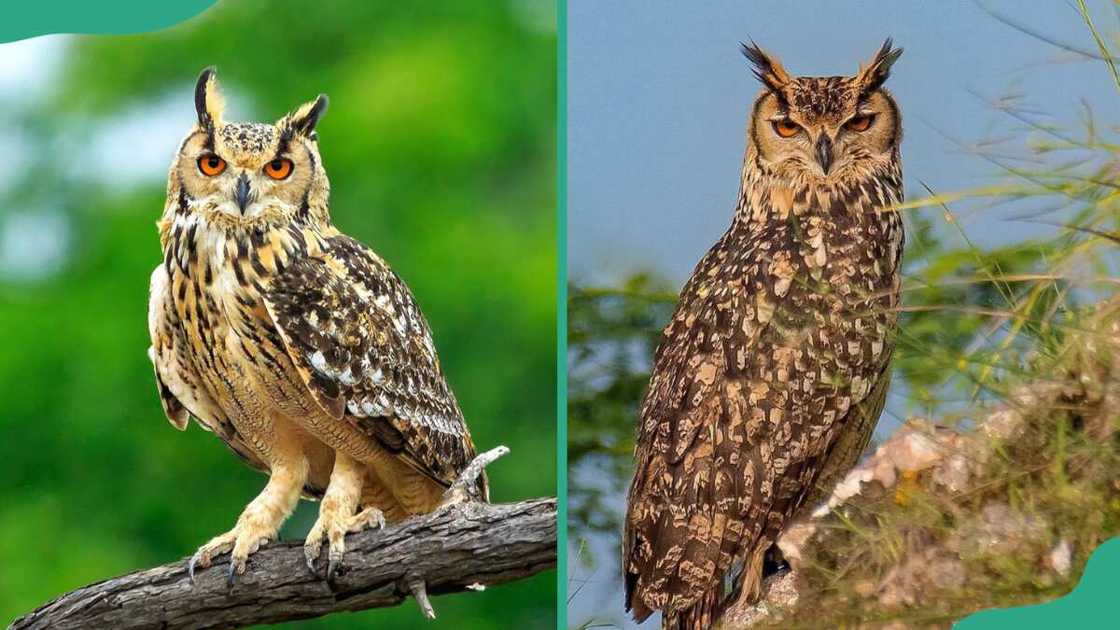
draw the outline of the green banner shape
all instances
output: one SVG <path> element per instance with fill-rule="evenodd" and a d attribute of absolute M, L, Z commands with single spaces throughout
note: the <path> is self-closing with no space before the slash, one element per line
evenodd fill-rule
<path fill-rule="evenodd" d="M 1115 577 L 1120 574 L 1120 538 L 1113 538 L 1096 549 L 1089 559 L 1079 584 L 1068 595 L 1046 603 L 1005 609 L 992 609 L 975 613 L 954 625 L 954 630 L 986 630 L 1004 628 L 1020 630 L 1071 627 L 1079 629 L 1114 628 L 1118 626 L 1114 596 Z"/>
<path fill-rule="evenodd" d="M 114 0 L 99 2 L 75 2 L 71 0 L 39 0 L 35 2 L 15 3 L 5 8 L 5 17 L 0 22 L 0 43 L 9 42 L 52 33 L 112 34 L 128 34 L 162 29 L 197 15 L 214 4 L 217 0 L 177 0 L 173 2 L 153 2 L 149 0 Z"/>

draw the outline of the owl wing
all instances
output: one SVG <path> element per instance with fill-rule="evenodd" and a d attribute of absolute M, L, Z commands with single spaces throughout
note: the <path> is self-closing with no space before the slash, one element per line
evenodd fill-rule
<path fill-rule="evenodd" d="M 360 243 L 342 234 L 325 238 L 323 251 L 297 259 L 277 273 L 263 290 L 266 307 L 301 378 L 318 404 L 335 419 L 352 423 L 406 463 L 444 486 L 450 485 L 476 454 L 459 406 L 442 374 L 428 325 L 407 286 L 379 257 Z M 484 479 L 479 488 L 485 493 Z"/>
<path fill-rule="evenodd" d="M 886 359 L 887 363 L 871 392 L 865 400 L 854 406 L 846 421 L 845 428 L 830 447 L 822 461 L 821 468 L 810 492 L 802 504 L 801 513 L 815 509 L 829 496 L 837 484 L 855 464 L 866 449 L 884 408 L 891 378 L 889 354 Z"/>
<path fill-rule="evenodd" d="M 162 406 L 171 424 L 181 431 L 186 429 L 189 418 L 193 416 L 201 427 L 216 434 L 240 457 L 252 467 L 264 471 L 268 467 L 246 445 L 230 421 L 210 395 L 186 354 L 187 344 L 172 300 L 167 270 L 162 264 L 154 270 L 151 277 L 148 320 L 151 343 L 148 353 L 154 367 L 156 382 Z"/>
<path fill-rule="evenodd" d="M 639 623 L 655 609 L 683 609 L 691 606 L 708 591 L 731 563 L 731 554 L 720 547 L 734 551 L 746 530 L 744 509 L 752 503 L 749 495 L 742 503 L 735 499 L 743 494 L 743 469 L 755 468 L 753 475 L 761 475 L 757 443 L 731 442 L 718 425 L 724 413 L 746 414 L 750 411 L 727 408 L 734 401 L 723 393 L 724 354 L 750 351 L 751 339 L 739 339 L 742 348 L 731 350 L 734 339 L 725 339 L 730 323 L 720 303 L 725 291 L 708 280 L 710 271 L 719 267 L 723 260 L 722 242 L 708 252 L 682 290 L 674 315 L 663 333 L 655 357 L 649 387 L 641 405 L 635 456 L 635 475 L 629 491 L 623 544 L 626 603 Z M 739 308 L 742 297 L 734 298 L 730 308 Z"/>
<path fill-rule="evenodd" d="M 816 380 L 821 368 L 811 361 L 803 366 L 786 337 L 798 328 L 804 310 L 762 277 L 743 273 L 743 261 L 733 254 L 726 237 L 704 256 L 681 293 L 679 303 L 658 347 L 648 389 L 642 403 L 635 453 L 635 475 L 629 491 L 623 546 L 627 606 L 640 621 L 655 609 L 710 613 L 720 594 L 720 581 L 737 559 L 761 563 L 761 555 L 743 559 L 744 550 L 758 551 L 761 538 L 774 537 L 810 494 L 823 467 L 853 455 L 864 442 L 878 415 L 885 386 L 857 399 L 849 384 Z M 867 433 L 851 430 L 857 415 L 865 413 Z M 830 405 L 849 396 L 851 405 L 843 410 Z M 767 233 L 759 241 L 774 240 Z"/>

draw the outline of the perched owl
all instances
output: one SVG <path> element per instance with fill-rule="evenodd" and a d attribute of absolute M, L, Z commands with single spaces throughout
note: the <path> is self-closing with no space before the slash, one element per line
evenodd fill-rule
<path fill-rule="evenodd" d="M 623 547 L 626 606 L 640 622 L 660 609 L 664 628 L 707 629 L 733 599 L 749 603 L 759 598 L 764 556 L 799 509 L 818 500 L 857 459 L 866 446 L 884 404 L 899 300 L 904 228 L 894 206 L 902 200 L 900 109 L 882 86 L 901 51 L 887 41 L 870 62 L 850 77 L 795 77 L 755 45 L 742 47 L 764 88 L 751 107 L 737 208 L 730 228 L 695 267 L 656 351 L 649 387 L 641 405 L 635 457 L 635 475 L 629 490 Z"/>
<path fill-rule="evenodd" d="M 165 412 L 175 428 L 186 429 L 189 416 L 221 438 L 238 456 L 270 477 L 263 491 L 245 508 L 233 529 L 200 547 L 189 566 L 208 566 L 215 555 L 231 552 L 229 579 L 245 571 L 247 557 L 276 534 L 302 495 L 321 499 L 319 515 L 304 544 L 308 565 L 313 570 L 325 539 L 329 544 L 328 576 L 333 576 L 343 555 L 345 533 L 431 511 L 476 453 L 462 413 L 442 373 L 429 327 L 406 284 L 370 249 L 336 229 L 329 215 L 329 185 L 314 129 L 328 102 L 322 95 L 272 124 L 225 122 L 222 100 L 212 69 L 201 74 L 195 92 L 197 124 L 184 139 L 170 167 L 166 205 L 158 226 L 164 259 L 151 276 L 149 322 L 156 381 Z M 470 489 L 478 499 L 488 498 L 485 476 Z"/>

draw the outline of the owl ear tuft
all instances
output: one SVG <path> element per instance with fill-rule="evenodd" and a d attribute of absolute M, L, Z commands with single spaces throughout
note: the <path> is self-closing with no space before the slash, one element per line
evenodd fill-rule
<path fill-rule="evenodd" d="M 195 105 L 200 127 L 205 128 L 212 128 L 221 122 L 224 108 L 224 99 L 220 91 L 216 76 L 216 72 L 213 66 L 204 69 L 197 80 L 195 91 Z"/>
<path fill-rule="evenodd" d="M 750 44 L 741 41 L 741 52 L 753 65 L 752 71 L 760 81 L 770 89 L 778 93 L 793 79 L 776 57 L 767 54 L 752 40 Z"/>
<path fill-rule="evenodd" d="M 320 94 L 316 99 L 302 105 L 283 119 L 281 125 L 291 133 L 311 137 L 319 120 L 328 107 L 329 99 L 325 94 Z"/>
<path fill-rule="evenodd" d="M 891 38 L 887 38 L 880 49 L 869 63 L 861 67 L 856 76 L 856 82 L 859 86 L 860 92 L 865 95 L 879 88 L 888 78 L 892 65 L 896 62 L 903 52 L 903 48 L 893 49 L 893 43 Z"/>

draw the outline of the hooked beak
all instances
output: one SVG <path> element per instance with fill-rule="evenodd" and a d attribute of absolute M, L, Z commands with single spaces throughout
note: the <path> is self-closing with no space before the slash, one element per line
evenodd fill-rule
<path fill-rule="evenodd" d="M 833 160 L 832 143 L 827 134 L 822 132 L 816 144 L 815 148 L 816 158 L 825 176 L 829 173 Z"/>
<path fill-rule="evenodd" d="M 246 174 L 242 173 L 238 178 L 236 183 L 235 198 L 238 206 L 242 214 L 243 214 L 249 202 L 250 190 L 250 186 L 248 178 Z"/>

